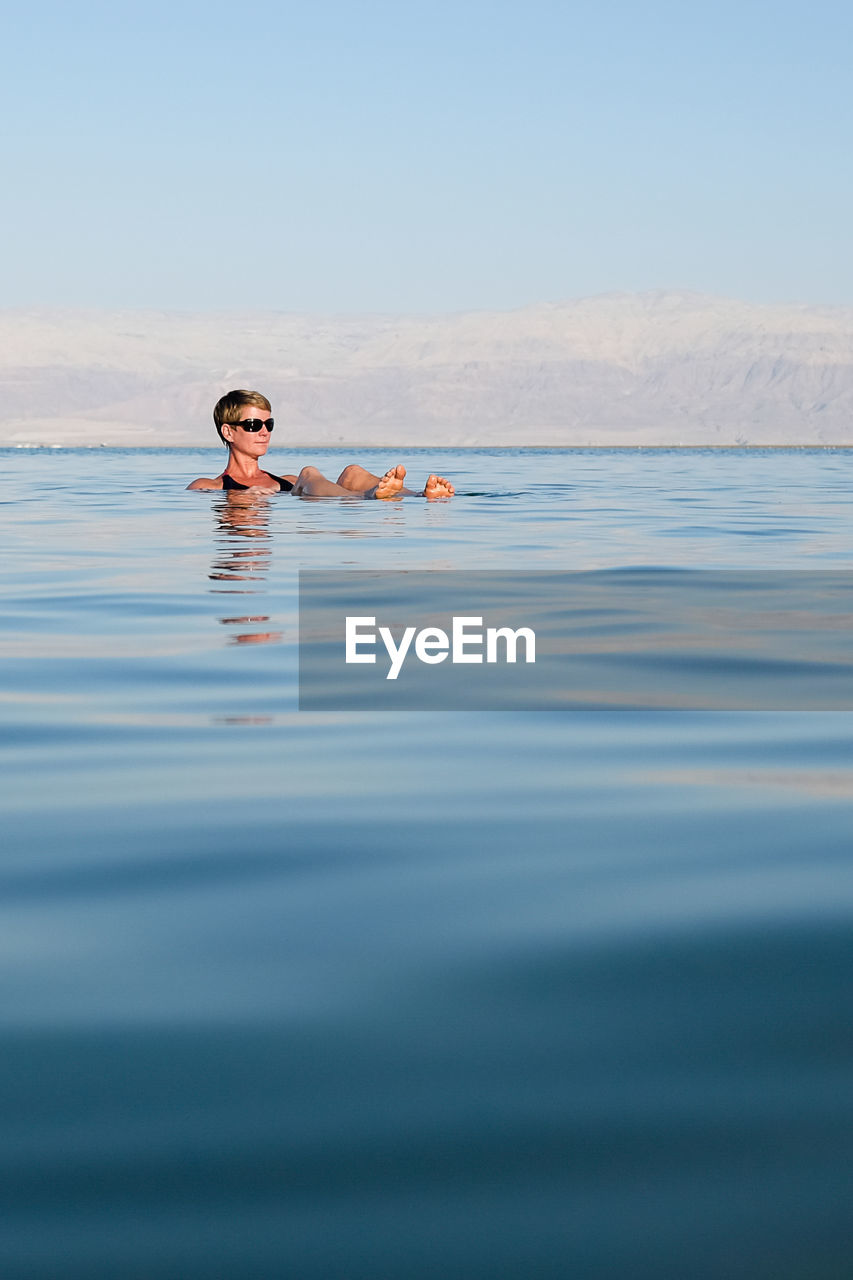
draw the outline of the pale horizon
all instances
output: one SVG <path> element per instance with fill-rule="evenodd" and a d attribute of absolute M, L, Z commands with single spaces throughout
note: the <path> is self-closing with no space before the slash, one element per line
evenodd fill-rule
<path fill-rule="evenodd" d="M 658 445 L 836 445 L 853 443 L 853 308 L 757 304 L 687 292 L 654 291 L 643 294 L 618 293 L 502 311 L 473 311 L 436 315 L 312 315 L 288 312 L 51 311 L 0 311 L 0 374 L 6 391 L 0 415 L 0 445 L 37 443 L 207 446 L 212 404 L 234 386 L 260 389 L 270 397 L 293 445 L 372 447 L 460 447 Z"/>

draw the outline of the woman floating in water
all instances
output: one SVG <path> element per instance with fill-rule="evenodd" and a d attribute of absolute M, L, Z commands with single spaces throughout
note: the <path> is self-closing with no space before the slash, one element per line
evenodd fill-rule
<path fill-rule="evenodd" d="M 376 476 L 357 464 L 346 465 L 336 482 L 330 481 L 314 466 L 303 467 L 298 475 L 277 476 L 259 468 L 258 461 L 267 451 L 274 424 L 269 400 L 258 392 L 234 390 L 222 397 L 214 408 L 214 421 L 220 438 L 229 450 L 227 465 L 222 474 L 215 478 L 198 478 L 187 487 L 192 490 L 243 490 L 292 493 L 298 496 L 315 497 L 355 497 L 367 499 L 390 499 L 414 493 L 404 487 L 405 469 L 401 464 L 391 468 L 382 476 Z M 455 494 L 454 486 L 442 477 L 431 474 L 420 494 L 428 499 L 446 498 Z"/>

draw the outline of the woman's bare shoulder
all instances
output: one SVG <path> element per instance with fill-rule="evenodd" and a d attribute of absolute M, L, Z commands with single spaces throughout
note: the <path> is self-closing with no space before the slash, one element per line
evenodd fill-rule
<path fill-rule="evenodd" d="M 187 490 L 221 490 L 223 486 L 222 476 L 214 478 L 199 478 L 195 480 L 187 486 Z"/>

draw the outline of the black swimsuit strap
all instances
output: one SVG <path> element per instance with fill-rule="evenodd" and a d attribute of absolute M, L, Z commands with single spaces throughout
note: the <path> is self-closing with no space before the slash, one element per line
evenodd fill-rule
<path fill-rule="evenodd" d="M 226 472 L 222 476 L 224 490 L 246 490 L 250 487 L 238 482 Z M 289 481 L 264 471 L 263 474 L 274 480 L 278 483 L 280 492 L 288 492 L 292 490 L 293 484 Z"/>

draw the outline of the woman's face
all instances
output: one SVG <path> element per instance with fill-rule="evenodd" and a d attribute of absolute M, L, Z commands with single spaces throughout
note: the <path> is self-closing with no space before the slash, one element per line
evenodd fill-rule
<path fill-rule="evenodd" d="M 241 406 L 240 421 L 236 424 L 228 424 L 223 427 L 223 432 L 233 452 L 257 459 L 263 456 L 267 450 L 270 440 L 270 432 L 265 425 L 256 431 L 249 431 L 240 426 L 241 422 L 249 422 L 255 425 L 258 421 L 265 423 L 272 418 L 270 411 L 251 405 Z"/>

